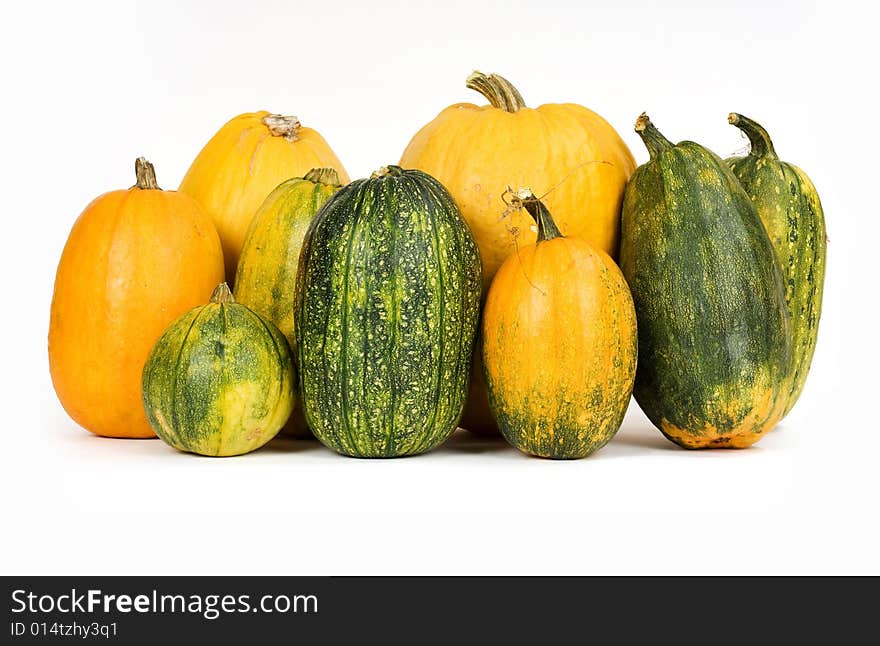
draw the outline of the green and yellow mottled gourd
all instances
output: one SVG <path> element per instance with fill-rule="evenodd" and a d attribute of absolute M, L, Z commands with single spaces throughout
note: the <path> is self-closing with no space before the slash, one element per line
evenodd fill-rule
<path fill-rule="evenodd" d="M 524 246 L 502 264 L 489 289 L 482 317 L 483 365 L 492 413 L 504 437 L 515 447 L 531 455 L 559 459 L 584 458 L 605 445 L 619 429 L 630 399 L 636 368 L 636 317 L 630 292 L 622 274 L 611 258 L 586 240 L 562 235 L 546 207 L 529 191 L 520 191 L 513 202 L 521 204 L 537 223 L 537 244 Z"/>
<path fill-rule="evenodd" d="M 746 134 L 752 146 L 748 155 L 726 160 L 750 197 L 767 231 L 782 269 L 786 301 L 791 319 L 792 359 L 785 390 L 787 399 L 785 414 L 790 411 L 802 393 L 814 353 L 821 310 L 826 258 L 826 233 L 824 215 L 818 193 L 808 176 L 798 167 L 780 160 L 767 131 L 756 121 L 732 112 L 728 121 Z"/>
<path fill-rule="evenodd" d="M 242 247 L 235 280 L 236 300 L 275 325 L 285 336 L 291 348 L 295 348 L 294 319 L 294 303 L 297 268 L 304 237 L 317 211 L 341 186 L 337 172 L 331 168 L 311 169 L 303 178 L 293 178 L 282 183 L 269 194 L 254 216 Z M 283 431 L 293 436 L 306 437 L 311 436 L 299 400 Z"/>
<path fill-rule="evenodd" d="M 319 211 L 307 233 L 300 260 L 296 296 L 296 342 L 303 407 L 310 429 L 320 441 L 341 454 L 362 457 L 393 457 L 423 453 L 442 443 L 456 428 L 465 400 L 481 292 L 480 259 L 476 244 L 450 195 L 438 181 L 423 172 L 387 166 L 368 179 L 356 180 L 336 193 Z"/>
<path fill-rule="evenodd" d="M 757 441 L 777 423 L 786 408 L 785 378 L 790 359 L 790 324 L 786 308 L 781 272 L 769 238 L 751 201 L 725 162 L 705 148 L 688 140 L 673 146 L 643 114 L 635 125 L 649 152 L 650 160 L 635 171 L 625 192 L 622 225 L 621 267 L 630 286 L 637 312 L 639 353 L 634 395 L 647 416 L 669 439 L 686 448 L 745 447 Z"/>
<path fill-rule="evenodd" d="M 143 401 L 148 420 L 158 436 L 174 448 L 207 456 L 233 456 L 253 451 L 272 439 L 288 419 L 294 404 L 292 360 L 284 337 L 276 327 L 243 305 L 236 303 L 224 282 L 214 291 L 210 303 L 193 309 L 172 323 L 155 345 L 148 358 L 143 373 Z"/>

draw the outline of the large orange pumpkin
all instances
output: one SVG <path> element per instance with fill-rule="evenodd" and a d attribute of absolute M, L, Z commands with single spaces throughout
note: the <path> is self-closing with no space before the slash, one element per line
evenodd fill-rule
<path fill-rule="evenodd" d="M 492 410 L 506 440 L 524 452 L 544 458 L 578 458 L 587 456 L 608 442 L 621 425 L 633 388 L 637 356 L 636 314 L 630 292 L 622 273 L 609 256 L 583 239 L 562 236 L 545 206 L 527 190 L 516 197 L 537 222 L 538 243 L 523 247 L 503 264 L 494 279 L 487 296 L 482 322 L 484 367 Z"/>
<path fill-rule="evenodd" d="M 49 327 L 49 362 L 54 388 L 64 408 L 77 423 L 95 434 L 114 437 L 153 437 L 141 400 L 141 380 L 143 365 L 155 341 L 173 320 L 208 298 L 216 284 L 223 281 L 223 258 L 219 237 L 209 217 L 192 197 L 158 188 L 152 166 L 142 158 L 136 161 L 137 184 L 133 188 L 106 193 L 89 204 L 75 223 L 63 251 L 57 271 Z"/>
<path fill-rule="evenodd" d="M 615 259 L 618 251 L 620 215 L 625 184 L 636 167 L 631 152 L 612 126 L 597 114 L 583 106 L 569 103 L 544 105 L 528 109 L 517 89 L 503 77 L 473 72 L 466 85 L 484 95 L 491 105 L 456 104 L 448 107 L 414 136 L 401 157 L 400 166 L 420 169 L 436 177 L 449 190 L 473 232 L 482 257 L 484 294 L 500 265 L 518 247 L 533 245 L 537 236 L 530 217 L 521 211 L 506 212 L 501 196 L 508 187 L 530 185 L 551 212 L 556 213 L 559 226 L 567 235 L 585 239 Z M 474 361 L 470 394 L 461 425 L 474 432 L 495 432 L 495 424 L 490 414 L 477 351 Z"/>
<path fill-rule="evenodd" d="M 296 117 L 277 115 L 262 111 L 239 115 L 228 122 L 212 137 L 194 160 L 180 185 L 180 191 L 194 197 L 205 209 L 214 221 L 222 243 L 226 264 L 226 274 L 230 282 L 234 279 L 240 252 L 251 221 L 257 210 L 269 194 L 282 182 L 293 177 L 301 177 L 312 168 L 330 167 L 336 170 L 343 185 L 351 181 L 337 156 L 318 132 L 302 125 Z"/>

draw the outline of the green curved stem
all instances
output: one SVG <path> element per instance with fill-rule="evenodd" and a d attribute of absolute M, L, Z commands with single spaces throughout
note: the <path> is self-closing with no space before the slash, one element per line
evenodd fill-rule
<path fill-rule="evenodd" d="M 771 139 L 767 131 L 759 124 L 755 121 L 738 113 L 730 113 L 728 117 L 728 122 L 741 130 L 749 139 L 751 146 L 750 154 L 759 157 L 768 157 L 775 160 L 778 158 Z"/>
<path fill-rule="evenodd" d="M 552 217 L 549 211 L 540 199 L 536 197 L 530 189 L 521 189 L 516 195 L 517 199 L 537 224 L 538 229 L 537 236 L 537 242 L 541 242 L 553 239 L 559 237 L 564 237 Z"/>
<path fill-rule="evenodd" d="M 650 119 L 646 113 L 642 113 L 638 118 L 635 124 L 635 130 L 639 135 L 643 141 L 649 153 L 652 160 L 660 153 L 665 150 L 675 147 L 652 123 Z"/>

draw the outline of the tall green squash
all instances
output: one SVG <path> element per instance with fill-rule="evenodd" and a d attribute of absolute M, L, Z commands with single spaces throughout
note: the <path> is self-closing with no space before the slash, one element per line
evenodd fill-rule
<path fill-rule="evenodd" d="M 826 233 L 824 215 L 819 196 L 812 182 L 800 168 L 779 159 L 769 135 L 760 124 L 740 114 L 730 113 L 729 122 L 744 132 L 752 145 L 748 155 L 726 160 L 751 199 L 768 233 L 783 273 L 786 302 L 791 320 L 792 360 L 785 387 L 785 415 L 790 411 L 802 393 L 814 353 L 821 310 L 826 259 Z"/>
<path fill-rule="evenodd" d="M 451 197 L 442 185 L 424 172 L 389 166 L 340 190 L 320 209 L 306 235 L 299 266 L 296 296 L 296 343 L 303 408 L 311 431 L 326 445 L 342 454 L 361 457 L 390 457 L 422 453 L 442 443 L 455 429 L 464 404 L 480 304 L 481 268 L 476 244 Z"/>
<path fill-rule="evenodd" d="M 621 267 L 632 291 L 637 315 L 639 352 L 634 395 L 647 416 L 668 438 L 686 448 L 745 447 L 757 441 L 779 421 L 785 408 L 784 381 L 790 356 L 790 330 L 781 273 L 769 239 L 751 201 L 724 161 L 707 149 L 688 140 L 673 146 L 643 114 L 635 125 L 649 152 L 650 160 L 635 171 L 626 189 L 622 218 Z"/>
<path fill-rule="evenodd" d="M 277 326 L 285 336 L 291 348 L 295 348 L 294 321 L 294 308 L 296 276 L 301 249 L 306 232 L 317 211 L 341 186 L 337 172 L 331 168 L 317 168 L 311 170 L 301 178 L 292 178 L 282 183 L 272 191 L 254 215 L 242 246 L 235 279 L 236 300 Z M 301 438 L 310 436 L 299 401 L 282 431 Z"/>

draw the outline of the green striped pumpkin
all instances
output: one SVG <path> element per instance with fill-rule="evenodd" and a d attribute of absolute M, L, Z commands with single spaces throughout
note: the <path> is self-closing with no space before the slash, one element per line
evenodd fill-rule
<path fill-rule="evenodd" d="M 626 189 L 622 217 L 621 267 L 631 289 L 638 319 L 638 359 L 634 395 L 646 415 L 669 439 L 687 448 L 742 448 L 756 442 L 780 420 L 785 402 L 783 382 L 790 359 L 789 324 L 781 273 L 770 241 L 750 200 L 723 159 L 698 144 L 687 141 L 672 145 L 643 114 L 635 125 L 650 154 L 650 160 L 635 171 Z"/>
<path fill-rule="evenodd" d="M 758 123 L 739 114 L 731 113 L 728 121 L 746 134 L 752 146 L 748 155 L 726 160 L 750 197 L 768 233 L 782 270 L 785 287 L 785 297 L 791 320 L 792 362 L 785 385 L 785 415 L 790 411 L 802 393 L 814 353 L 821 310 L 826 258 L 826 233 L 823 209 L 817 192 L 812 182 L 800 168 L 780 160 L 767 131 Z"/>
<path fill-rule="evenodd" d="M 259 208 L 251 223 L 240 253 L 235 282 L 236 300 L 277 326 L 286 338 L 291 348 L 295 347 L 294 322 L 294 305 L 296 276 L 301 248 L 307 230 L 316 212 L 341 186 L 337 172 L 331 168 L 310 169 L 302 178 L 292 178 L 277 186 Z M 299 402 L 282 431 L 294 436 L 306 437 L 310 435 Z"/>
<path fill-rule="evenodd" d="M 144 367 L 142 391 L 144 407 L 150 424 L 160 438 L 177 449 L 209 456 L 233 456 L 253 451 L 273 438 L 289 417 L 294 403 L 292 360 L 284 337 L 277 328 L 243 305 L 235 303 L 225 282 L 215 290 L 209 304 L 194 308 L 171 324 L 154 346 Z"/>
<path fill-rule="evenodd" d="M 477 248 L 470 231 L 446 189 L 432 177 L 420 171 L 387 166 L 368 179 L 356 180 L 336 193 L 319 211 L 306 236 L 300 260 L 296 296 L 296 343 L 303 408 L 310 428 L 320 441 L 343 455 L 363 457 L 391 457 L 418 454 L 438 446 L 455 430 L 464 404 L 480 303 L 481 269 Z"/>

